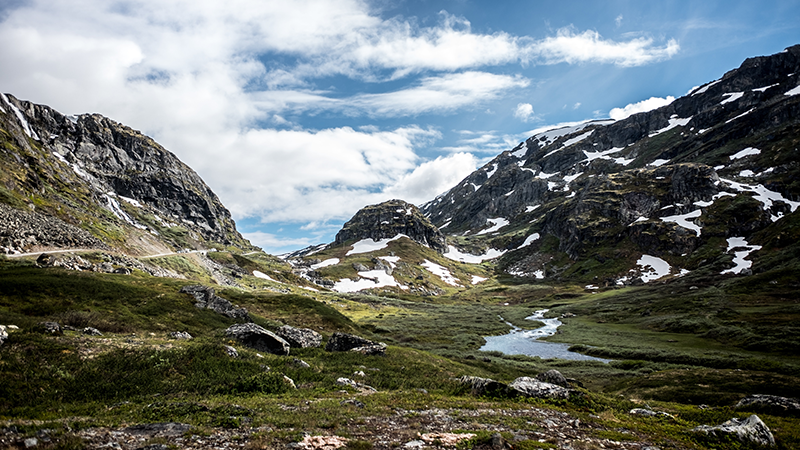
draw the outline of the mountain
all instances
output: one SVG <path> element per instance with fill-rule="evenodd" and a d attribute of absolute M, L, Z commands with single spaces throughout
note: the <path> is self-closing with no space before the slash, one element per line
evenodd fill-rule
<path fill-rule="evenodd" d="M 531 279 L 566 279 L 590 283 L 591 288 L 642 283 L 686 275 L 720 277 L 766 271 L 796 267 L 797 210 L 800 205 L 800 166 L 797 161 L 800 124 L 800 46 L 794 46 L 774 55 L 749 59 L 719 79 L 699 87 L 666 106 L 619 120 L 589 121 L 539 133 L 493 159 L 445 193 L 420 207 L 421 212 L 448 238 L 444 258 L 469 263 L 494 260 L 498 274 Z M 350 222 L 359 222 L 358 238 L 386 239 L 393 237 L 376 218 L 365 222 L 373 206 L 358 212 L 337 236 L 336 245 L 356 236 L 349 233 Z"/>
<path fill-rule="evenodd" d="M 115 248 L 135 256 L 180 250 L 230 246 L 241 249 L 256 249 L 237 232 L 229 212 L 214 193 L 193 170 L 150 138 L 137 131 L 97 114 L 66 116 L 46 106 L 20 100 L 9 94 L 2 94 L 0 101 L 0 164 L 4 168 L 0 175 L 0 212 L 5 218 L 0 224 L 0 243 L 10 254 L 52 247 Z M 21 226 L 27 223 L 47 223 L 46 228 Z"/>

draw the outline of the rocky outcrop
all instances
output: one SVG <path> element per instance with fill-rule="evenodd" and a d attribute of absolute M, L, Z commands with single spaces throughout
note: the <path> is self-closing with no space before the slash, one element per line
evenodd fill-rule
<path fill-rule="evenodd" d="M 336 332 L 329 339 L 324 350 L 334 352 L 349 351 L 361 353 L 367 355 L 375 355 L 380 356 L 384 355 L 387 347 L 385 343 L 379 343 L 351 334 Z"/>
<path fill-rule="evenodd" d="M 19 209 L 37 204 L 36 211 L 75 225 L 90 221 L 97 238 L 107 240 L 106 244 L 119 245 L 119 241 L 112 241 L 100 230 L 107 227 L 121 227 L 129 233 L 150 241 L 158 241 L 171 247 L 200 246 L 205 242 L 253 248 L 238 232 L 229 212 L 210 189 L 194 171 L 150 138 L 137 131 L 97 114 L 66 116 L 46 106 L 16 99 L 6 93 L 0 101 L 0 129 L 5 132 L 4 145 L 0 147 L 0 161 L 6 174 L 0 178 L 4 186 L 0 202 L 14 205 Z M 38 234 L 45 233 L 38 228 L 12 236 L 10 243 L 16 249 L 28 244 L 24 238 L 36 235 L 40 244 L 67 247 L 76 239 L 99 245 L 62 226 L 43 223 L 49 229 L 60 230 L 51 238 L 38 239 Z M 176 227 L 175 233 L 164 233 L 160 231 Z M 127 239 L 132 244 L 137 239 Z"/>
<path fill-rule="evenodd" d="M 568 380 L 557 370 L 553 369 L 542 373 L 541 373 L 535 377 L 539 381 L 556 385 L 566 388 L 570 388 Z"/>
<path fill-rule="evenodd" d="M 540 381 L 527 377 L 521 377 L 516 379 L 508 386 L 510 391 L 514 394 L 530 398 L 568 399 L 570 393 L 569 389 L 553 384 Z"/>
<path fill-rule="evenodd" d="M 180 293 L 184 293 L 192 295 L 196 301 L 195 306 L 199 308 L 205 308 L 210 309 L 218 313 L 234 319 L 249 320 L 248 312 L 245 308 L 235 306 L 229 301 L 216 295 L 213 288 L 200 285 L 189 285 L 181 288 Z"/>
<path fill-rule="evenodd" d="M 756 410 L 762 410 L 772 412 L 800 412 L 800 403 L 797 399 L 771 395 L 755 394 L 744 398 L 737 403 L 735 408 L 739 409 Z"/>
<path fill-rule="evenodd" d="M 712 426 L 704 425 L 694 428 L 693 431 L 704 433 L 711 436 L 722 437 L 731 436 L 745 443 L 753 443 L 765 446 L 775 446 L 775 440 L 770 430 L 764 422 L 756 415 L 752 415 L 745 419 L 733 418 L 717 426 Z"/>
<path fill-rule="evenodd" d="M 469 387 L 471 394 L 477 396 L 494 396 L 505 395 L 508 389 L 507 385 L 491 379 L 472 376 L 462 376 L 457 380 L 463 385 Z"/>
<path fill-rule="evenodd" d="M 235 324 L 229 327 L 225 332 L 226 335 L 240 342 L 244 345 L 253 349 L 279 355 L 289 355 L 290 349 L 290 344 L 275 334 L 258 325 L 251 323 Z"/>
<path fill-rule="evenodd" d="M 443 253 L 446 249 L 445 236 L 423 216 L 417 207 L 402 200 L 391 200 L 380 204 L 368 206 L 357 212 L 351 220 L 344 224 L 343 228 L 337 233 L 334 244 L 340 245 L 348 241 L 367 239 L 377 240 L 394 238 L 398 235 L 403 234 L 418 243 Z"/>
<path fill-rule="evenodd" d="M 322 335 L 316 331 L 306 328 L 296 328 L 286 325 L 284 325 L 277 330 L 276 334 L 288 342 L 292 348 L 315 348 L 321 346 Z"/>
<path fill-rule="evenodd" d="M 107 245 L 89 233 L 56 217 L 49 216 L 30 211 L 19 210 L 4 204 L 0 203 L 0 253 L 9 254 L 23 253 L 37 249 L 54 247 L 61 248 L 98 249 L 109 250 Z"/>

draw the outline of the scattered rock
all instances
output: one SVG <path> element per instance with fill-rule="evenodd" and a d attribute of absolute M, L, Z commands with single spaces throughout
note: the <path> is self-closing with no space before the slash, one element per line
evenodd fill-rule
<path fill-rule="evenodd" d="M 528 377 L 520 377 L 513 381 L 509 386 L 511 392 L 525 397 L 534 398 L 568 399 L 570 390 L 554 384 L 539 381 Z"/>
<path fill-rule="evenodd" d="M 477 435 L 470 433 L 455 433 L 441 432 L 439 433 L 430 433 L 422 434 L 420 437 L 423 442 L 428 445 L 451 447 L 456 447 L 459 442 L 471 439 Z"/>
<path fill-rule="evenodd" d="M 139 435 L 144 435 L 153 436 L 157 435 L 162 436 L 178 436 L 190 430 L 191 426 L 187 424 L 170 422 L 166 422 L 164 423 L 140 424 L 125 428 L 124 431 L 130 434 Z"/>
<path fill-rule="evenodd" d="M 665 412 L 659 411 L 655 411 L 650 409 L 642 408 L 635 408 L 631 410 L 630 409 L 629 414 L 633 415 L 637 415 L 647 417 L 662 417 L 675 418 L 670 414 Z"/>
<path fill-rule="evenodd" d="M 796 399 L 770 395 L 753 394 L 741 400 L 736 404 L 735 408 L 759 409 L 788 412 L 793 411 L 800 411 L 800 402 Z"/>
<path fill-rule="evenodd" d="M 187 332 L 183 331 L 175 331 L 177 332 L 172 332 L 168 333 L 168 336 L 173 339 L 182 340 L 188 340 L 193 339 L 193 336 Z"/>
<path fill-rule="evenodd" d="M 347 444 L 348 440 L 347 438 L 336 436 L 305 436 L 303 440 L 298 443 L 297 447 L 306 450 L 334 450 L 343 447 Z"/>
<path fill-rule="evenodd" d="M 300 359 L 296 358 L 294 358 L 293 362 L 295 366 L 302 368 L 310 368 L 310 365 L 306 362 Z"/>
<path fill-rule="evenodd" d="M 81 330 L 82 334 L 86 335 L 95 336 L 102 336 L 103 334 L 97 329 L 93 327 L 86 327 Z"/>
<path fill-rule="evenodd" d="M 42 322 L 38 324 L 46 333 L 55 335 L 59 335 L 63 334 L 62 327 L 58 323 L 54 322 Z"/>
<path fill-rule="evenodd" d="M 570 387 L 567 379 L 558 371 L 553 369 L 543 373 L 537 375 L 536 379 L 543 382 L 557 385 L 566 388 Z"/>
<path fill-rule="evenodd" d="M 289 343 L 292 348 L 313 348 L 320 347 L 322 339 L 322 335 L 316 331 L 306 328 L 295 328 L 287 325 L 283 325 L 275 333 Z"/>
<path fill-rule="evenodd" d="M 348 378 L 341 377 L 337 379 L 336 384 L 341 386 L 350 387 L 364 391 L 378 392 L 375 388 L 364 384 L 356 382 Z"/>
<path fill-rule="evenodd" d="M 263 351 L 279 355 L 288 355 L 290 350 L 290 344 L 280 337 L 258 325 L 251 323 L 246 323 L 242 324 L 235 324 L 229 327 L 225 333 L 245 345 L 256 350 Z"/>
<path fill-rule="evenodd" d="M 238 352 L 234 347 L 226 345 L 223 346 L 228 356 L 235 358 L 238 358 Z"/>
<path fill-rule="evenodd" d="M 775 446 L 775 441 L 771 432 L 764 422 L 756 415 L 752 415 L 745 419 L 733 418 L 717 426 L 713 426 L 704 425 L 694 428 L 693 431 L 700 432 L 716 437 L 729 436 L 733 436 L 742 442 L 748 442 L 766 446 Z"/>
<path fill-rule="evenodd" d="M 0 325 L 0 345 L 2 345 L 8 338 L 8 334 L 7 329 L 5 325 Z"/>
<path fill-rule="evenodd" d="M 292 379 L 285 375 L 283 375 L 283 378 L 286 383 L 293 389 L 297 389 L 297 387 L 295 383 Z"/>
<path fill-rule="evenodd" d="M 457 380 L 462 384 L 470 387 L 472 395 L 481 396 L 494 396 L 504 394 L 508 391 L 508 386 L 504 384 L 491 379 L 472 376 L 463 376 Z"/>
<path fill-rule="evenodd" d="M 368 355 L 385 355 L 386 344 L 382 343 L 378 343 L 365 339 L 361 337 L 345 333 L 335 332 L 329 339 L 326 346 L 326 351 L 353 351 Z"/>
<path fill-rule="evenodd" d="M 363 402 L 353 399 L 347 399 L 349 400 L 344 400 L 339 403 L 342 405 L 353 405 L 359 408 L 365 408 L 365 404 Z"/>
<path fill-rule="evenodd" d="M 186 293 L 192 295 L 196 301 L 195 306 L 199 308 L 205 308 L 210 309 L 218 313 L 234 319 L 244 319 L 249 321 L 249 316 L 246 309 L 234 306 L 230 301 L 216 295 L 213 288 L 200 285 L 189 285 L 181 288 L 180 293 Z"/>

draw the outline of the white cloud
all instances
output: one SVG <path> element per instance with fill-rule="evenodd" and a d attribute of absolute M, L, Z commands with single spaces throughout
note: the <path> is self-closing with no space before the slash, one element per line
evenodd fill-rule
<path fill-rule="evenodd" d="M 478 165 L 478 161 L 472 154 L 462 152 L 438 157 L 434 160 L 423 163 L 412 172 L 403 177 L 387 190 L 387 194 L 394 195 L 412 203 L 418 204 L 428 201 L 437 195 L 450 189 L 476 169 Z"/>
<path fill-rule="evenodd" d="M 672 96 L 669 96 L 665 98 L 654 97 L 635 103 L 629 104 L 622 108 L 613 108 L 609 113 L 610 118 L 617 120 L 621 120 L 637 113 L 645 112 L 665 106 L 671 103 L 676 99 Z"/>
<path fill-rule="evenodd" d="M 312 238 L 288 238 L 279 236 L 274 234 L 257 231 L 258 232 L 243 233 L 241 234 L 253 244 L 269 252 L 269 249 L 295 249 L 304 248 L 317 243 L 319 241 Z"/>
<path fill-rule="evenodd" d="M 623 19 L 623 15 L 621 14 L 615 18 L 615 23 L 616 27 L 620 27 L 622 23 Z"/>
<path fill-rule="evenodd" d="M 664 47 L 653 47 L 653 39 L 641 37 L 621 42 L 617 42 L 603 39 L 598 32 L 589 30 L 578 33 L 571 27 L 566 27 L 558 30 L 556 36 L 539 41 L 528 49 L 532 58 L 547 64 L 555 64 L 565 62 L 570 64 L 591 62 L 613 64 L 626 67 L 643 65 L 672 57 L 679 51 L 680 47 L 676 40 L 670 39 Z"/>
<path fill-rule="evenodd" d="M 515 109 L 514 116 L 523 121 L 526 122 L 533 116 L 534 112 L 532 105 L 528 103 L 519 103 Z"/>

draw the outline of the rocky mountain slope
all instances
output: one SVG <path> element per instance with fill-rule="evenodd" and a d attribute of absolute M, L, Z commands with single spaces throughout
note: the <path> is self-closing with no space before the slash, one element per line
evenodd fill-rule
<path fill-rule="evenodd" d="M 459 247 L 478 254 L 494 249 L 487 257 L 502 253 L 501 266 L 510 274 L 538 277 L 598 275 L 610 282 L 627 282 L 651 272 L 681 274 L 681 268 L 694 270 L 714 262 L 716 256 L 727 255 L 717 273 L 730 268 L 735 274 L 749 270 L 749 262 L 730 262 L 740 252 L 752 252 L 766 245 L 785 246 L 766 237 L 785 234 L 800 203 L 798 141 L 800 127 L 800 45 L 774 55 L 748 59 L 740 67 L 661 108 L 616 121 L 593 121 L 540 133 L 500 155 L 447 192 L 420 208 Z"/>
<path fill-rule="evenodd" d="M 48 107 L 17 99 L 5 93 L 0 100 L 0 160 L 3 170 L 0 174 L 0 204 L 82 229 L 109 246 L 134 254 L 148 254 L 185 249 L 233 246 L 244 249 L 253 248 L 238 232 L 228 210 L 195 172 L 149 137 L 98 114 L 66 116 Z M 101 246 L 76 237 L 56 242 L 48 237 L 49 233 L 31 232 L 3 220 L 0 246 L 10 253 L 57 246 L 73 241 L 96 248 Z"/>

